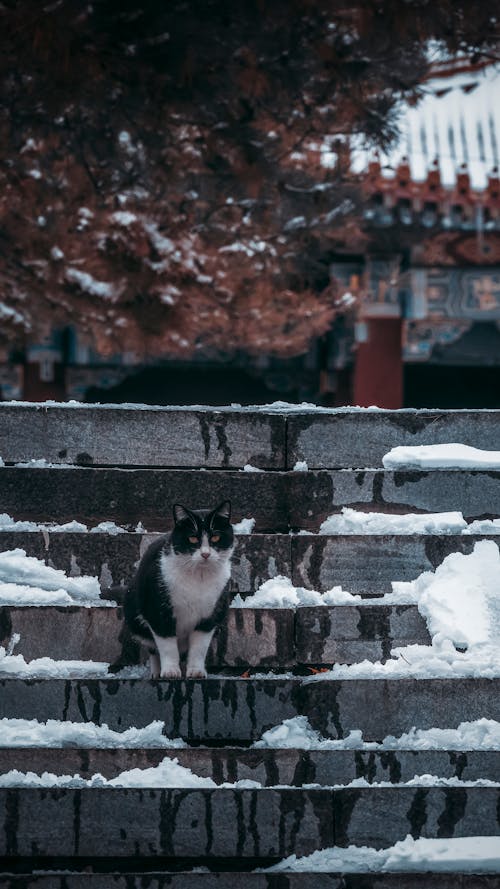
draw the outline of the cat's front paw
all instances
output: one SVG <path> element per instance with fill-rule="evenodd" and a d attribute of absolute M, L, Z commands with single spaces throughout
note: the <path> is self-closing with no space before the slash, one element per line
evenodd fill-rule
<path fill-rule="evenodd" d="M 188 667 L 186 671 L 186 679 L 207 679 L 207 671 L 203 668 L 199 668 L 195 667 L 191 668 Z"/>
<path fill-rule="evenodd" d="M 162 669 L 160 673 L 160 679 L 180 679 L 182 675 L 181 672 L 180 667 L 167 667 L 169 668 Z"/>

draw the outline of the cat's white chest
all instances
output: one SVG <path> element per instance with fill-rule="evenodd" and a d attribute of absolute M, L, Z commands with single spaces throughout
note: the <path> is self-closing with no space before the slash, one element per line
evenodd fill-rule
<path fill-rule="evenodd" d="M 170 553 L 161 555 L 160 568 L 162 577 L 167 587 L 176 622 L 176 634 L 178 638 L 187 636 L 197 625 L 201 620 L 210 617 L 221 594 L 230 576 L 230 565 L 229 560 L 210 566 L 201 566 L 197 569 L 186 570 L 185 565 L 174 554 Z"/>

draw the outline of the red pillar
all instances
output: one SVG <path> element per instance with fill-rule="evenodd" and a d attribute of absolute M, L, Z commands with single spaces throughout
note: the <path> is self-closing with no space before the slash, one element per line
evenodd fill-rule
<path fill-rule="evenodd" d="M 356 354 L 353 391 L 353 404 L 366 407 L 372 405 L 390 409 L 402 408 L 403 404 L 402 323 L 400 319 L 369 319 L 366 323 L 368 328 L 367 341 L 358 344 Z"/>

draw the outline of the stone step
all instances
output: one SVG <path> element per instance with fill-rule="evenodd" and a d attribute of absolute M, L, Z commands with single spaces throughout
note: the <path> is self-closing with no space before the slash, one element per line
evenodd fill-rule
<path fill-rule="evenodd" d="M 233 522 L 249 516 L 256 518 L 255 530 L 261 532 L 287 532 L 291 529 L 317 530 L 326 517 L 344 507 L 399 513 L 418 511 L 430 512 L 461 511 L 467 519 L 500 516 L 500 471 L 424 471 L 338 470 L 311 472 L 250 472 L 219 470 L 72 468 L 29 468 L 1 467 L 0 472 L 0 500 L 3 510 L 17 519 L 64 522 L 74 519 L 93 524 L 107 519 L 133 527 L 140 521 L 149 530 L 168 530 L 172 523 L 171 504 L 179 501 L 197 507 L 229 498 L 233 504 Z"/>
<path fill-rule="evenodd" d="M 288 518 L 291 527 L 315 531 L 326 517 L 347 507 L 368 511 L 395 513 L 460 511 L 467 520 L 500 516 L 500 472 L 473 470 L 391 471 L 368 469 L 364 470 L 340 470 L 300 472 L 290 472 L 287 477 L 287 496 L 290 506 Z"/>
<path fill-rule="evenodd" d="M 17 519 L 26 519 L 38 522 L 64 522 L 76 519 L 91 525 L 110 520 L 133 528 L 140 522 L 150 531 L 168 531 L 172 525 L 172 503 L 179 502 L 197 508 L 216 505 L 226 498 L 233 502 L 232 520 L 236 522 L 245 517 L 255 517 L 257 531 L 288 532 L 287 473 L 180 469 L 52 468 L 30 468 L 0 467 L 0 501 L 5 512 Z"/>
<path fill-rule="evenodd" d="M 90 575 L 98 577 L 103 591 L 114 588 L 110 598 L 120 598 L 120 592 L 117 587 L 126 587 L 130 582 L 141 557 L 152 542 L 162 535 L 155 533 L 128 533 L 110 534 L 98 532 L 92 533 L 21 531 L 0 531 L 0 552 L 20 548 L 51 566 L 63 570 L 70 576 Z M 236 535 L 235 553 L 232 560 L 231 591 L 245 595 L 255 591 L 263 582 L 279 574 L 292 577 L 291 546 L 291 537 L 287 534 Z"/>
<path fill-rule="evenodd" d="M 331 791 L 320 789 L 307 790 L 289 789 L 196 789 L 188 788 L 156 789 L 80 788 L 0 788 L 0 823 L 5 824 L 0 836 L 0 856 L 13 857 L 37 857 L 57 856 L 122 858 L 130 856 L 203 858 L 280 858 L 293 853 L 308 854 L 318 847 L 334 845 L 334 809 Z"/>
<path fill-rule="evenodd" d="M 22 772 L 32 771 L 39 775 L 46 771 L 58 775 L 79 775 L 85 779 L 99 773 L 110 779 L 132 768 L 146 769 L 158 765 L 165 757 L 174 758 L 197 775 L 211 778 L 218 784 L 252 779 L 267 787 L 285 785 L 298 787 L 311 784 L 330 786 L 349 783 L 362 777 L 370 783 L 379 782 L 404 783 L 419 775 L 438 775 L 442 778 L 457 778 L 465 782 L 484 778 L 500 783 L 500 750 L 399 749 L 395 750 L 329 749 L 259 748 L 224 747 L 86 748 L 66 746 L 62 748 L 32 747 L 0 747 L 0 774 L 16 769 Z"/>
<path fill-rule="evenodd" d="M 317 849 L 331 846 L 368 845 L 378 848 L 389 846 L 410 834 L 414 837 L 436 837 L 499 836 L 500 787 L 414 786 L 328 789 L 225 789 L 13 788 L 0 788 L 0 821 L 5 825 L 0 837 L 0 855 L 10 858 L 35 856 L 39 862 L 45 857 L 109 857 L 148 856 L 151 865 L 155 856 L 199 858 L 198 864 L 219 858 L 282 858 L 290 854 L 305 855 Z"/>
<path fill-rule="evenodd" d="M 237 536 L 232 572 L 231 589 L 243 595 L 253 592 L 266 580 L 279 574 L 290 577 L 294 585 L 324 591 L 338 585 L 351 592 L 368 596 L 391 592 L 391 581 L 412 581 L 424 571 L 434 570 L 452 552 L 471 553 L 477 540 L 485 539 L 483 535 L 323 535 L 252 534 Z M 92 533 L 0 531 L 0 552 L 19 548 L 72 576 L 83 575 L 98 576 L 103 590 L 129 583 L 140 558 L 151 542 L 159 537 L 157 533 L 125 533 L 113 535 L 98 532 Z M 488 538 L 498 542 L 500 537 L 492 536 Z M 112 598 L 120 594 L 115 589 Z"/>
<path fill-rule="evenodd" d="M 326 737 L 345 738 L 351 730 L 362 730 L 364 741 L 381 741 L 388 735 L 398 736 L 414 728 L 455 728 L 462 722 L 485 718 L 500 721 L 500 679 L 349 679 L 335 680 L 319 677 L 311 681 L 307 679 L 257 676 L 250 679 L 226 677 L 197 680 L 154 681 L 135 679 L 32 679 L 0 678 L 0 717 L 46 720 L 51 719 L 102 724 L 119 731 L 132 726 L 143 727 L 155 720 L 164 720 L 169 738 L 181 737 L 192 742 L 243 744 L 259 739 L 265 731 L 296 715 L 306 715 L 313 727 Z"/>
<path fill-rule="evenodd" d="M 499 410 L 421 410 L 409 409 L 393 411 L 377 410 L 342 410 L 294 413 L 287 415 L 287 445 L 288 467 L 292 469 L 296 461 L 305 461 L 310 469 L 381 467 L 383 456 L 396 446 L 416 446 L 456 442 L 487 450 L 498 450 Z"/>
<path fill-rule="evenodd" d="M 188 680 L 162 681 L 114 679 L 11 679 L 1 677 L 0 682 L 0 717 L 36 719 L 40 721 L 51 719 L 107 724 L 111 729 L 120 731 L 128 727 L 143 727 L 155 720 L 164 720 L 170 737 L 180 737 L 192 741 L 210 741 L 220 745 L 222 741 L 235 744 L 257 740 L 268 729 L 300 713 L 301 680 L 291 678 L 242 679 L 212 678 L 200 681 Z"/>
<path fill-rule="evenodd" d="M 269 609 L 230 608 L 227 626 L 221 627 L 212 644 L 207 661 L 210 668 L 237 667 L 259 667 L 265 669 L 287 669 L 297 665 L 321 665 L 337 663 L 354 663 L 365 659 L 376 660 L 389 658 L 392 648 L 415 643 L 430 644 L 430 637 L 425 623 L 416 606 L 364 604 L 353 606 L 349 605 Z M 88 660 L 127 664 L 141 663 L 146 656 L 123 632 L 122 608 L 106 607 L 74 606 L 0 606 L 0 644 L 7 648 L 14 633 L 21 637 L 15 648 L 16 654 L 22 654 L 27 661 L 48 656 L 58 660 Z"/>
<path fill-rule="evenodd" d="M 15 654 L 22 654 L 27 661 L 48 656 L 58 660 L 89 660 L 114 664 L 135 664 L 147 661 L 147 654 L 123 632 L 122 608 L 108 607 L 50 606 L 22 607 L 2 606 L 0 610 L 0 643 L 7 647 L 12 634 L 20 634 L 20 640 L 15 647 Z M 230 609 L 227 626 L 221 627 L 211 646 L 207 662 L 210 668 L 223 667 L 240 668 L 242 673 L 247 667 L 276 668 L 286 669 L 295 665 L 295 611 L 288 609 Z"/>
<path fill-rule="evenodd" d="M 434 571 L 449 554 L 456 552 L 470 554 L 478 541 L 485 538 L 481 535 L 451 535 L 443 534 L 409 535 L 354 535 L 334 536 L 317 534 L 292 537 L 291 559 L 293 568 L 292 578 L 294 585 L 324 591 L 337 584 L 349 591 L 366 596 L 392 592 L 391 581 L 412 581 L 425 571 Z M 487 538 L 499 543 L 500 537 L 492 535 Z"/>
<path fill-rule="evenodd" d="M 8 463 L 42 458 L 51 462 L 83 465 L 207 467 L 240 468 L 247 464 L 266 469 L 292 469 L 297 461 L 306 461 L 310 469 L 382 467 L 382 458 L 392 447 L 458 442 L 489 450 L 497 449 L 500 411 L 468 410 L 458 411 L 405 409 L 399 411 L 334 409 L 281 411 L 277 408 L 152 407 L 97 405 L 4 404 L 0 405 L 0 456 Z M 30 429 L 29 440 L 25 434 L 26 428 Z"/>
<path fill-rule="evenodd" d="M 500 721 L 500 679 L 441 678 L 423 679 L 404 678 L 398 679 L 362 679 L 336 680 L 317 677 L 304 683 L 302 705 L 312 725 L 325 737 L 340 738 L 346 737 L 351 730 L 361 729 L 365 741 L 380 741 L 388 735 L 398 736 L 416 727 L 421 729 L 438 728 L 456 728 L 461 722 L 487 718 Z"/>
<path fill-rule="evenodd" d="M 500 882 L 498 874 L 479 874 L 432 872 L 428 871 L 417 873 L 382 873 L 292 872 L 260 873 L 227 871 L 217 872 L 201 872 L 171 871 L 167 869 L 117 872 L 115 868 L 106 873 L 78 872 L 80 865 L 78 860 L 70 859 L 71 871 L 60 873 L 37 871 L 36 875 L 25 874 L 5 875 L 5 889 L 112 889 L 187 889 L 498 889 Z M 95 859 L 90 863 L 95 867 Z M 241 861 L 236 865 L 242 867 Z"/>
<path fill-rule="evenodd" d="M 199 407 L 195 408 L 161 407 L 146 408 L 117 406 L 0 404 L 0 456 L 7 462 L 24 462 L 33 459 L 44 459 L 51 463 L 85 465 L 241 468 L 248 464 L 263 469 L 285 469 L 286 435 L 286 416 L 263 410 Z"/>

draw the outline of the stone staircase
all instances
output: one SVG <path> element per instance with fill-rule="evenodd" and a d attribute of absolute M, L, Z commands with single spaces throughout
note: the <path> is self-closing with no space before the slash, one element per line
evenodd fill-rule
<path fill-rule="evenodd" d="M 0 530 L 0 551 L 18 548 L 71 575 L 92 574 L 100 578 L 103 602 L 95 606 L 0 606 L 0 645 L 20 636 L 15 652 L 29 661 L 40 658 L 89 661 L 79 678 L 19 678 L 0 673 L 0 717 L 102 724 L 117 732 L 163 720 L 166 736 L 184 741 L 179 747 L 0 747 L 0 774 L 12 770 L 112 779 L 125 770 L 154 768 L 167 757 L 222 786 L 200 787 L 0 787 L 0 885 L 13 889 L 139 889 L 247 889 L 490 889 L 500 886 L 499 874 L 369 874 L 256 872 L 294 853 L 301 857 L 321 848 L 353 845 L 383 848 L 405 838 L 500 835 L 500 788 L 493 786 L 406 784 L 417 775 L 500 782 L 500 750 L 345 748 L 315 750 L 253 746 L 267 730 L 300 714 L 326 738 L 341 739 L 357 729 L 369 743 L 418 728 L 454 728 L 464 721 L 485 717 L 500 721 L 500 679 L 334 679 L 310 674 L 332 664 L 387 659 L 393 646 L 430 642 L 427 628 L 415 606 L 379 602 L 394 580 L 412 580 L 425 570 L 435 569 L 450 552 L 471 552 L 479 535 L 317 535 L 321 521 L 344 506 L 393 513 L 460 510 L 468 520 L 500 516 L 500 473 L 489 471 L 388 472 L 382 469 L 382 457 L 394 446 L 456 442 L 497 450 L 500 413 L 492 411 L 322 411 L 266 409 L 193 409 L 0 404 L 0 510 L 19 520 L 63 523 L 76 519 L 91 526 L 110 520 L 130 530 L 122 534 Z M 244 599 L 269 578 L 282 573 L 298 586 L 323 591 L 337 585 L 363 596 L 362 603 L 292 609 L 233 608 L 210 653 L 211 676 L 203 681 L 154 681 L 115 674 L 96 676 L 90 662 L 132 663 L 138 655 L 121 640 L 121 597 L 145 546 L 171 524 L 171 504 L 210 505 L 227 497 L 233 501 L 233 521 L 254 517 L 254 534 L 238 536 L 232 586 Z M 45 459 L 50 465 L 14 465 Z M 292 470 L 299 461 L 307 463 L 307 471 Z"/>

